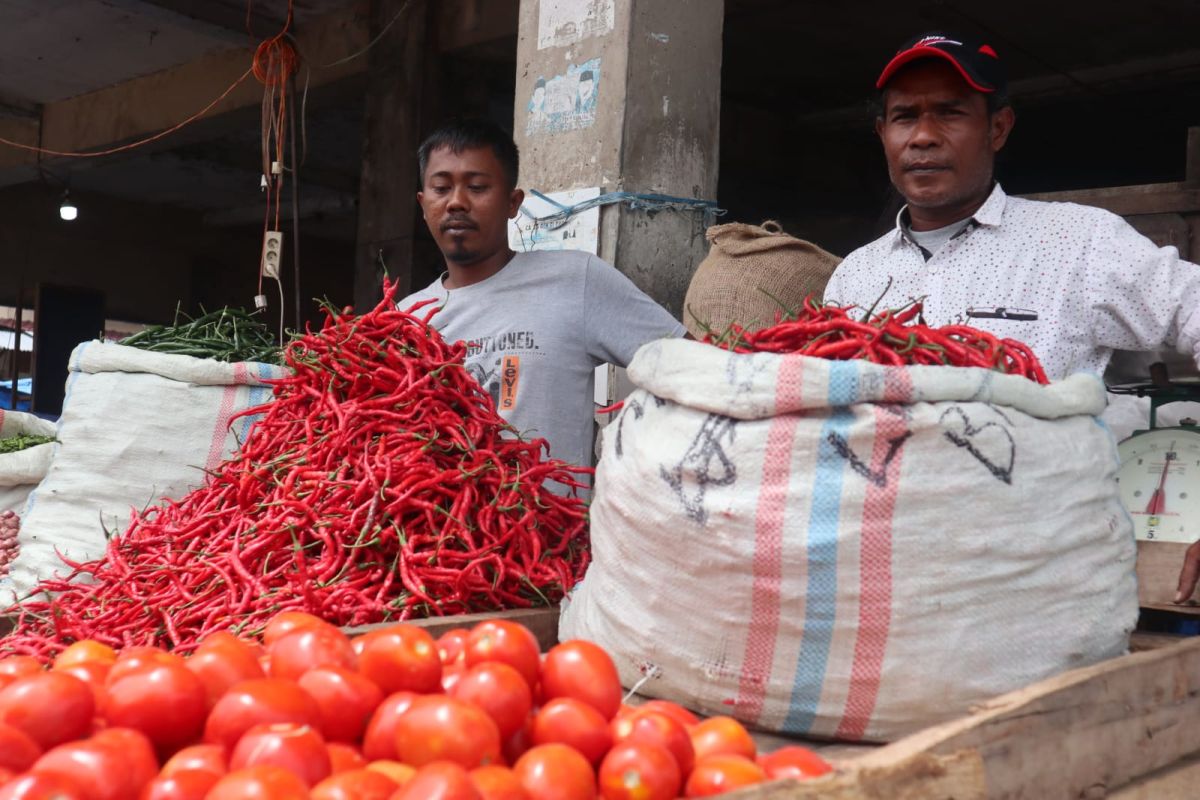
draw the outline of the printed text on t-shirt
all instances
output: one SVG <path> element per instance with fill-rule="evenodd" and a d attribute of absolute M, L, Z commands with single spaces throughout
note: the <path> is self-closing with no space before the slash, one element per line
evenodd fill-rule
<path fill-rule="evenodd" d="M 534 335 L 532 331 L 512 331 L 500 335 L 483 337 L 466 341 L 468 357 L 490 352 L 503 351 L 538 350 L 534 340 Z"/>

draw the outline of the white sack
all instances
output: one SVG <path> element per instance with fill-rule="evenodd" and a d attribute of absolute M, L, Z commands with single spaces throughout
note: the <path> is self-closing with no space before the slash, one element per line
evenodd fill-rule
<path fill-rule="evenodd" d="M 0 512 L 12 510 L 20 514 L 29 495 L 46 474 L 53 454 L 53 445 L 47 443 L 11 453 L 0 454 Z M 55 432 L 55 425 L 32 414 L 0 409 L 0 439 L 23 435 L 52 436 Z"/>

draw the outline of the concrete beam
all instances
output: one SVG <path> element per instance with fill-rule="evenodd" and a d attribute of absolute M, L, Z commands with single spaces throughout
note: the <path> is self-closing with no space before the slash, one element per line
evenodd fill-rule
<path fill-rule="evenodd" d="M 452 53 L 497 40 L 517 36 L 519 24 L 519 0 L 443 0 L 438 6 L 436 24 L 438 50 L 443 53 Z"/>
<path fill-rule="evenodd" d="M 171 26 L 183 27 L 202 34 L 219 37 L 233 44 L 245 45 L 255 39 L 247 29 L 247 3 L 240 3 L 241 8 L 224 4 L 216 0 L 105 0 L 109 5 L 143 17 L 154 19 Z M 255 3 L 249 20 L 256 35 L 269 35 L 281 28 L 284 18 L 275 14 L 265 3 Z"/>

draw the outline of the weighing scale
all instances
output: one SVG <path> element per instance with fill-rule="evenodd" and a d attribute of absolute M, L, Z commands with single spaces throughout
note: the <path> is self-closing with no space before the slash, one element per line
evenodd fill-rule
<path fill-rule="evenodd" d="M 1173 601 L 1175 582 L 1187 547 L 1200 539 L 1200 423 L 1186 418 L 1174 427 L 1157 427 L 1159 409 L 1166 404 L 1184 401 L 1200 402 L 1200 378 L 1193 377 L 1170 380 L 1163 364 L 1153 364 L 1150 381 L 1107 387 L 1111 393 L 1147 397 L 1150 401 L 1149 428 L 1135 432 L 1118 444 L 1120 464 L 1117 477 L 1121 500 L 1132 518 L 1138 546 L 1139 601 L 1143 607 L 1194 613 L 1198 610 L 1194 598 L 1190 607 L 1175 605 Z"/>

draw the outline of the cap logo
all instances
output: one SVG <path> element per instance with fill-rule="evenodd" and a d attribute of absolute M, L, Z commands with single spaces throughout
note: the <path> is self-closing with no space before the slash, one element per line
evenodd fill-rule
<path fill-rule="evenodd" d="M 989 56 L 998 59 L 998 55 L 995 51 L 990 45 L 985 44 L 980 47 L 978 52 Z"/>
<path fill-rule="evenodd" d="M 958 46 L 962 46 L 962 42 L 943 36 L 934 35 L 925 37 L 914 44 L 913 48 L 938 44 L 949 44 Z"/>

